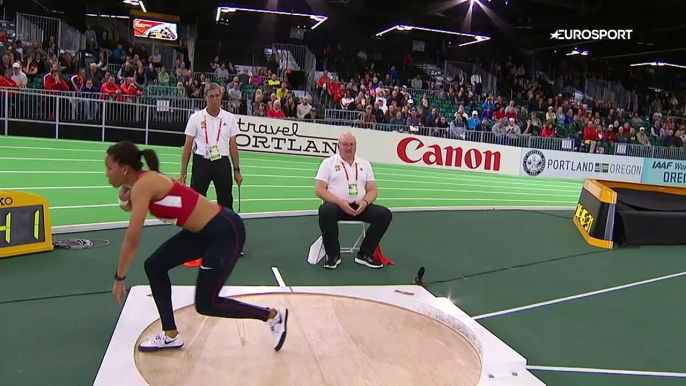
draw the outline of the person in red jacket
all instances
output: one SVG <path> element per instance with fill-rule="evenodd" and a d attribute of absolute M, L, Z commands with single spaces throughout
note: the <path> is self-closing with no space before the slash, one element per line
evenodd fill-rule
<path fill-rule="evenodd" d="M 133 82 L 133 78 L 128 76 L 120 87 L 120 94 L 119 101 L 128 101 L 132 100 L 136 96 L 142 96 L 142 93 L 136 86 Z"/>
<path fill-rule="evenodd" d="M 115 76 L 110 76 L 106 82 L 101 86 L 100 91 L 102 99 L 113 99 L 119 95 L 120 91 L 119 87 L 115 82 Z"/>
<path fill-rule="evenodd" d="M 52 69 L 50 73 L 44 77 L 44 89 L 51 91 L 71 91 L 66 81 L 63 79 L 58 70 Z"/>
<path fill-rule="evenodd" d="M 549 123 L 545 125 L 541 135 L 543 137 L 555 137 L 555 126 L 553 123 Z"/>
<path fill-rule="evenodd" d="M 18 88 L 18 86 L 15 81 L 11 78 L 12 76 L 12 70 L 8 68 L 0 79 L 0 87 L 3 88 Z"/>
<path fill-rule="evenodd" d="M 273 103 L 273 107 L 268 110 L 267 116 L 271 118 L 285 118 L 285 114 L 284 113 L 281 109 L 280 101 L 276 99 Z"/>
<path fill-rule="evenodd" d="M 598 142 L 602 139 L 602 125 L 598 125 L 595 127 L 589 123 L 584 130 L 583 134 L 584 144 L 589 145 L 589 153 L 594 153 Z"/>

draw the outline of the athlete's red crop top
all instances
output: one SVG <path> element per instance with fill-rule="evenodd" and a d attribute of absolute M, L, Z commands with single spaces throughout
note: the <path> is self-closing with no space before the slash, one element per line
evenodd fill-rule
<path fill-rule="evenodd" d="M 181 226 L 183 226 L 188 219 L 195 208 L 200 195 L 188 186 L 182 184 L 173 179 L 173 185 L 171 190 L 161 199 L 155 201 L 151 201 L 149 207 L 150 214 L 165 222 Z"/>

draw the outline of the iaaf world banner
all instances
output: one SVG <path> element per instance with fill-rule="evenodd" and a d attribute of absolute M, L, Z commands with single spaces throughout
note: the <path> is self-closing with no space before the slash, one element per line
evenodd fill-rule
<path fill-rule="evenodd" d="M 153 39 L 172 41 L 176 41 L 178 38 L 177 27 L 176 23 L 163 22 L 144 19 L 134 19 L 133 25 L 134 31 L 134 37 L 148 38 Z"/>

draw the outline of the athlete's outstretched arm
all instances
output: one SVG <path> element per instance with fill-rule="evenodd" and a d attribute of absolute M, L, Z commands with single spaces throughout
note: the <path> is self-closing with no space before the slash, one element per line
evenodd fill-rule
<path fill-rule="evenodd" d="M 128 228 L 121 248 L 117 272 L 118 277 L 125 277 L 130 265 L 132 262 L 139 247 L 141 234 L 147 214 L 149 204 L 151 197 L 149 182 L 142 178 L 131 192 L 131 201 L 132 209 Z"/>

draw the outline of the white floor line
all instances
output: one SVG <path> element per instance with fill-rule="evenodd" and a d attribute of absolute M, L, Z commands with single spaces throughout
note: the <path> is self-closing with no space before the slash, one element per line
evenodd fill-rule
<path fill-rule="evenodd" d="M 452 182 L 428 181 L 424 181 L 415 179 L 409 180 L 397 180 L 382 178 L 384 179 L 377 179 L 379 183 L 399 183 L 405 185 L 417 185 L 426 186 L 427 184 L 445 186 L 488 188 L 492 190 L 515 191 L 548 192 L 557 195 L 565 193 L 578 197 L 580 191 L 579 187 L 566 188 L 558 186 L 553 186 L 549 187 L 541 185 L 533 185 L 517 186 L 511 183 L 502 181 L 497 181 L 487 184 L 477 184 L 469 179 L 458 180 L 453 178 Z M 312 181 L 315 177 L 311 176 L 283 175 L 284 174 L 254 174 L 248 173 L 243 175 L 244 178 L 251 178 L 292 179 L 305 180 Z M 1 188 L 7 190 L 15 190 L 30 189 L 28 188 Z M 26 174 L 31 172 L 16 171 L 16 174 Z M 68 189 L 67 185 L 54 189 Z M 167 172 L 168 175 L 174 176 L 176 172 Z M 32 187 L 33 190 L 40 187 Z M 62 175 L 63 172 L 56 172 Z M 93 174 L 91 171 L 86 174 Z M 45 174 L 50 174 L 53 172 L 49 172 Z M 512 193 L 515 194 L 523 194 L 521 193 Z M 409 177 L 404 175 L 402 177 Z M 1 170 L 0 174 L 3 174 Z M 4 174 L 10 174 L 6 172 Z"/>
<path fill-rule="evenodd" d="M 523 311 L 542 307 L 594 296 L 602 294 L 621 290 L 670 279 L 680 277 L 686 275 L 686 271 L 658 277 L 646 280 L 626 284 L 590 292 L 583 293 L 571 296 L 559 298 L 543 302 L 536 303 L 524 306 L 512 308 L 496 312 L 474 316 L 473 319 L 480 320 L 511 314 Z"/>
<path fill-rule="evenodd" d="M 559 180 L 551 181 L 530 179 L 526 180 L 517 177 L 483 173 L 461 171 L 461 173 L 440 173 L 430 168 L 423 168 L 395 165 L 379 165 L 374 167 L 376 175 L 383 176 L 412 177 L 415 183 L 424 183 L 428 181 L 419 181 L 415 179 L 448 180 L 447 184 L 453 184 L 457 182 L 461 184 L 479 182 L 493 184 L 505 184 L 499 186 L 515 189 L 533 190 L 537 188 L 572 189 L 579 191 L 582 183 L 574 181 Z M 4 160 L 48 162 L 103 162 L 102 159 L 84 158 L 43 158 L 21 157 L 0 157 L 0 160 Z M 241 166 L 245 169 L 257 169 L 310 171 L 315 175 L 318 164 L 310 164 L 313 168 L 293 168 L 269 165 L 268 166 L 252 165 L 248 162 L 258 159 L 246 158 Z M 180 162 L 162 161 L 161 165 L 180 165 Z M 390 167 L 395 173 L 387 171 Z M 437 181 L 431 183 L 445 184 Z"/>
<path fill-rule="evenodd" d="M 278 161 L 282 163 L 316 166 L 320 161 L 314 159 L 311 161 L 306 161 L 301 157 L 296 155 L 276 154 L 263 153 L 258 156 L 253 157 L 254 153 L 244 151 L 241 155 L 242 159 L 259 162 L 273 162 L 273 157 L 286 158 L 293 158 Z M 88 149 L 52 147 L 18 146 L 0 146 L 0 148 L 36 150 L 49 150 L 75 152 L 83 151 L 84 152 L 103 153 L 105 147 L 109 146 L 111 143 L 101 142 L 94 142 L 93 145 L 100 145 L 104 149 Z M 532 183 L 542 184 L 540 186 L 549 186 L 548 183 L 558 187 L 564 185 L 569 185 L 570 187 L 578 187 L 580 182 L 572 180 L 531 180 Z M 455 178 L 451 171 L 443 171 L 428 169 L 422 171 L 419 176 L 428 177 L 435 176 L 435 178 Z M 411 167 L 402 165 L 378 164 L 373 167 L 380 172 L 387 170 L 402 171 L 404 172 Z M 11 140 L 15 139 L 45 142 L 50 143 L 59 141 L 61 144 L 65 142 L 80 143 L 85 142 L 76 140 L 48 139 L 49 138 L 40 139 L 25 137 L 12 137 Z M 483 174 L 478 173 L 473 176 L 471 172 L 466 178 L 487 181 L 504 176 L 500 176 Z M 159 156 L 165 156 L 180 157 L 180 148 L 178 148 L 179 153 L 165 153 L 158 150 L 162 149 L 171 151 L 177 149 L 173 147 L 169 147 L 151 146 L 157 150 Z M 513 183 L 518 185 L 518 181 Z"/>
<path fill-rule="evenodd" d="M 550 192 L 506 192 L 483 190 L 436 189 L 426 188 L 407 188 L 389 187 L 381 186 L 380 189 L 386 191 L 399 191 L 434 192 L 472 194 L 480 194 L 481 198 L 494 195 L 499 196 L 505 195 L 510 196 L 522 195 L 525 196 L 537 196 L 550 197 Z M 103 185 L 101 186 L 63 186 L 41 187 L 24 187 L 0 188 L 0 190 L 19 191 L 63 190 L 90 189 L 113 189 L 111 186 Z M 266 188 L 291 189 L 302 189 L 310 191 L 313 189 L 312 185 L 242 185 L 241 189 L 262 189 Z M 568 197 L 572 199 L 578 198 L 578 193 L 558 193 L 554 196 L 558 198 Z M 214 190 L 214 184 L 209 187 Z M 493 198 L 495 201 L 499 198 Z M 381 183 L 384 181 L 378 181 Z"/>
<path fill-rule="evenodd" d="M 502 202 L 529 203 L 552 204 L 559 206 L 569 207 L 572 211 L 573 202 L 560 200 L 532 200 L 481 198 L 394 198 L 383 198 L 382 201 L 415 201 L 436 202 L 440 201 L 445 202 L 491 202 L 493 201 Z M 281 201 L 285 202 L 292 201 L 316 201 L 321 202 L 321 198 L 313 197 L 311 198 L 266 198 L 248 199 L 242 198 L 240 202 L 260 202 Z M 80 209 L 102 207 L 118 207 L 117 203 L 112 204 L 79 205 L 73 206 L 56 206 L 48 208 L 51 210 Z M 535 210 L 535 209 L 522 206 L 523 210 Z"/>
<path fill-rule="evenodd" d="M 276 267 L 271 267 L 274 277 L 280 288 L 287 288 L 287 286 L 284 280 L 283 279 L 281 274 L 278 268 Z"/>
<path fill-rule="evenodd" d="M 545 366 L 537 366 L 527 365 L 527 370 L 534 371 L 568 372 L 577 373 L 604 374 L 638 376 L 659 377 L 686 378 L 686 373 L 665 372 L 642 371 L 592 368 L 567 367 Z"/>

